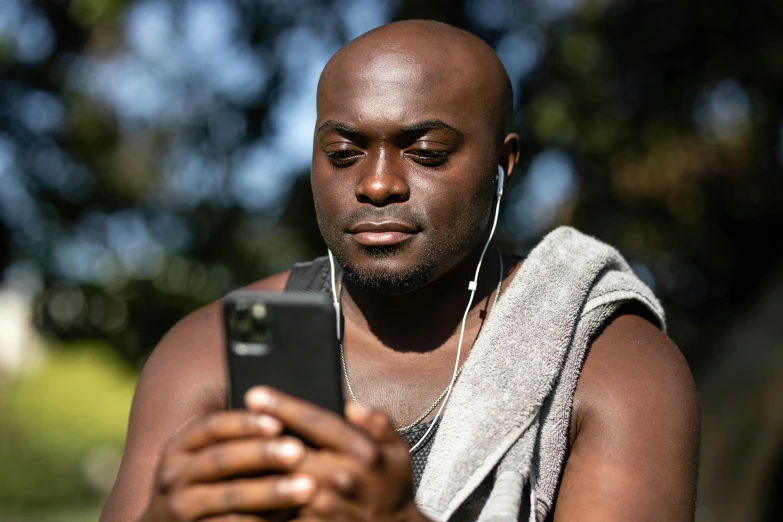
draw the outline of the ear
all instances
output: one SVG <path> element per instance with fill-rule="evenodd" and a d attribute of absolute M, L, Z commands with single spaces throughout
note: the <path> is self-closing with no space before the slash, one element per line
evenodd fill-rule
<path fill-rule="evenodd" d="M 515 133 L 509 133 L 504 139 L 500 155 L 498 161 L 498 166 L 503 170 L 505 177 L 503 187 L 509 187 L 519 159 L 520 149 L 520 137 Z M 504 194 L 508 191 L 504 188 L 503 192 Z"/>

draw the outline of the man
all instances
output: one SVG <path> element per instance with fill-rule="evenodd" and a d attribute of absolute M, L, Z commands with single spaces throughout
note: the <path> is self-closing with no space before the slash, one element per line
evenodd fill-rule
<path fill-rule="evenodd" d="M 686 363 L 673 343 L 650 321 L 663 322 L 656 300 L 609 248 L 569 230 L 553 233 L 525 260 L 489 249 L 475 284 L 476 299 L 462 322 L 472 279 L 495 218 L 499 182 L 511 179 L 518 159 L 519 137 L 510 131 L 511 86 L 503 67 L 490 47 L 469 33 L 435 22 L 412 21 L 387 25 L 364 35 L 341 49 L 326 66 L 319 82 L 311 180 L 320 229 L 342 271 L 321 273 L 340 279 L 344 335 L 347 420 L 273 390 L 258 387 L 247 395 L 248 412 L 226 411 L 227 388 L 219 302 L 183 318 L 161 341 L 142 372 L 133 406 L 125 452 L 117 481 L 103 513 L 102 522 L 198 520 L 371 520 L 375 521 L 556 519 L 561 520 L 688 520 L 693 518 L 699 418 L 694 388 Z M 281 291 L 303 272 L 294 270 L 249 285 L 252 290 Z M 464 367 L 442 416 L 435 419 L 455 370 L 455 361 Z M 409 449 L 424 444 L 430 456 Z M 396 430 L 413 424 L 401 437 Z"/>

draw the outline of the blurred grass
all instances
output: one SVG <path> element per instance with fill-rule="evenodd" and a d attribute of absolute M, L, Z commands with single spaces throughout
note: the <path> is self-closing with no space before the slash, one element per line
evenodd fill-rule
<path fill-rule="evenodd" d="M 7 513 L 0 513 L 0 522 L 93 522 L 98 521 L 103 504 L 99 503 L 81 508 L 75 508 L 60 510 L 56 509 L 49 512 Z"/>
<path fill-rule="evenodd" d="M 58 345 L 49 349 L 43 364 L 32 372 L 14 377 L 0 377 L 0 481 L 0 522 L 32 521 L 66 522 L 97 519 L 100 505 L 113 482 L 123 445 L 130 405 L 137 375 L 122 364 L 108 347 L 99 343 L 81 343 L 77 345 Z"/>

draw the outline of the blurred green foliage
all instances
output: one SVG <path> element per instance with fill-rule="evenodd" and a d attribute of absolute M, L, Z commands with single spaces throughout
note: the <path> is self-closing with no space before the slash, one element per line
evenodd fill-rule
<path fill-rule="evenodd" d="M 103 343 L 81 344 L 72 346 L 60 345 L 53 348 L 39 368 L 0 383 L 0 465 L 0 517 L 11 511 L 82 505 L 101 499 L 111 486 L 124 442 L 130 404 L 137 376 Z"/>
<path fill-rule="evenodd" d="M 387 0 L 277 1 L 200 0 L 186 3 L 168 0 L 49 2 L 4 2 L 5 27 L 0 23 L 0 184 L 0 264 L 10 266 L 5 278 L 37 294 L 36 319 L 39 328 L 61 339 L 104 338 L 129 362 L 138 367 L 165 331 L 182 316 L 234 288 L 323 253 L 307 175 L 314 113 L 314 79 L 331 53 L 350 38 L 383 21 L 419 17 L 439 19 L 473 31 L 495 47 L 513 78 L 516 106 L 515 128 L 524 138 L 520 166 L 503 210 L 497 237 L 506 249 L 524 254 L 550 227 L 568 223 L 618 246 L 666 304 L 672 333 L 698 375 L 724 323 L 739 312 L 783 257 L 783 243 L 771 240 L 783 224 L 782 113 L 777 98 L 783 87 L 783 10 L 781 2 L 716 0 L 709 6 L 694 0 L 580 0 L 395 1 Z"/>

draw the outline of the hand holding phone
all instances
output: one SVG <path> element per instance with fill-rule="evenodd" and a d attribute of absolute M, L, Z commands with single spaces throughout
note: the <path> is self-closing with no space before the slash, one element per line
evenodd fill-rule
<path fill-rule="evenodd" d="M 226 339 L 232 406 L 244 407 L 246 391 L 257 385 L 266 385 L 270 388 L 257 388 L 248 395 L 248 406 L 253 413 L 270 417 L 281 423 L 283 428 L 307 444 L 308 457 L 296 471 L 314 479 L 318 484 L 315 496 L 301 508 L 300 515 L 304 518 L 346 519 L 359 513 L 377 514 L 384 520 L 426 520 L 414 503 L 409 445 L 396 431 L 387 415 L 377 410 L 367 410 L 352 403 L 344 419 L 340 351 L 335 329 L 335 311 L 331 300 L 320 294 L 296 294 L 238 293 L 228 297 L 225 304 Z"/>

